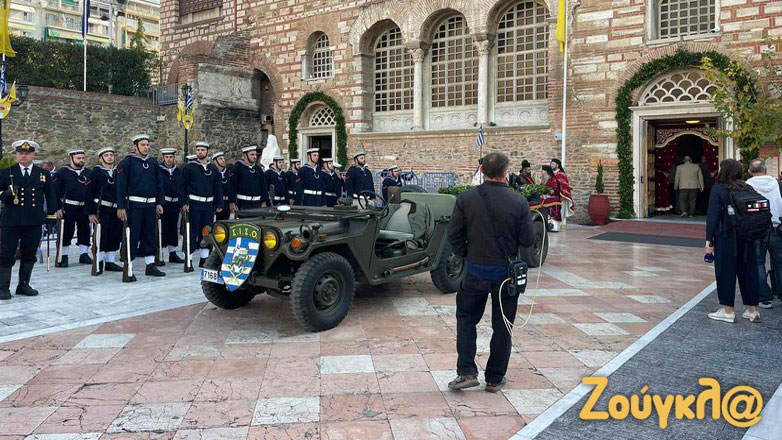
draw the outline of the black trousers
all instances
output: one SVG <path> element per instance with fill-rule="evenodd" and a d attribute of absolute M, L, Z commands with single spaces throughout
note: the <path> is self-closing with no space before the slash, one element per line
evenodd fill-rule
<path fill-rule="evenodd" d="M 480 278 L 468 272 L 460 287 L 456 297 L 457 339 L 457 374 L 461 376 L 474 376 L 479 373 L 475 362 L 477 333 L 476 326 L 480 321 L 484 312 L 488 297 L 491 295 L 492 319 L 492 337 L 490 343 L 490 355 L 485 373 L 485 380 L 490 383 L 499 383 L 506 374 L 512 347 L 511 338 L 502 320 L 499 301 L 499 288 L 502 282 Z M 518 296 L 512 297 L 507 294 L 507 285 L 502 295 L 502 305 L 505 315 L 510 322 L 514 322 L 518 300 Z"/>
<path fill-rule="evenodd" d="M 37 260 L 37 250 L 40 243 L 42 230 L 41 225 L 34 225 L 30 226 L 3 226 L 0 231 L 0 267 L 7 268 L 13 267 L 16 257 L 17 248 L 19 248 L 21 255 L 21 261 L 26 262 L 35 263 Z"/>
<path fill-rule="evenodd" d="M 214 222 L 214 217 L 215 213 L 213 209 L 205 209 L 197 207 L 191 204 L 189 212 L 190 233 L 191 253 L 198 249 L 202 238 L 202 229 L 206 226 L 212 226 Z"/>
<path fill-rule="evenodd" d="M 219 220 L 228 220 L 230 215 L 230 211 L 229 206 L 227 201 L 226 200 L 225 206 L 221 212 L 216 213 L 216 219 Z"/>
<path fill-rule="evenodd" d="M 90 233 L 90 225 L 88 217 L 83 206 L 79 206 L 64 204 L 64 216 L 62 221 L 64 222 L 63 231 L 63 237 L 62 242 L 64 247 L 70 246 L 75 231 L 77 235 L 77 245 L 82 245 L 89 246 L 91 242 Z"/>
<path fill-rule="evenodd" d="M 721 305 L 734 307 L 736 282 L 738 280 L 742 300 L 745 306 L 757 306 L 759 302 L 759 289 L 758 266 L 754 242 L 735 241 L 732 236 L 716 235 L 715 240 L 715 259 L 714 264 L 718 296 Z"/>
<path fill-rule="evenodd" d="M 154 205 L 152 206 L 132 206 L 127 210 L 128 216 L 128 222 L 130 230 L 130 240 L 131 260 L 138 256 L 144 257 L 155 255 L 157 250 L 156 223 L 156 209 Z"/>
<path fill-rule="evenodd" d="M 117 209 L 105 206 L 100 206 L 100 217 L 99 217 L 101 228 L 100 247 L 100 251 L 105 252 L 111 252 L 119 250 L 122 238 L 122 223 L 117 216 Z"/>
<path fill-rule="evenodd" d="M 236 205 L 239 210 L 244 210 L 260 208 L 261 206 L 261 201 L 245 201 L 237 199 Z"/>
<path fill-rule="evenodd" d="M 164 206 L 164 212 L 162 218 L 162 229 L 161 233 L 162 237 L 162 246 L 178 246 L 179 242 L 179 232 L 177 227 L 178 225 L 180 211 L 180 207 L 178 203 L 166 203 Z"/>

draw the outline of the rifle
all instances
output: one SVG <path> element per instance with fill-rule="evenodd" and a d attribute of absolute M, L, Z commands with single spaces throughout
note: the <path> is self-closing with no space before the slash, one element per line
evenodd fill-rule
<path fill-rule="evenodd" d="M 191 255 L 190 231 L 189 214 L 189 210 L 184 213 L 183 220 L 183 226 L 184 230 L 183 237 L 183 250 L 185 254 L 184 257 L 184 272 L 186 273 L 195 271 L 192 266 Z"/>
<path fill-rule="evenodd" d="M 63 240 L 64 230 L 64 220 L 61 218 L 57 220 L 57 234 L 56 249 L 55 266 L 58 268 L 62 261 Z"/>
<path fill-rule="evenodd" d="M 123 221 L 123 236 L 121 250 L 121 256 L 124 262 L 122 280 L 124 282 L 132 282 L 134 276 L 132 267 L 132 263 L 130 241 L 130 230 L 127 221 Z"/>
<path fill-rule="evenodd" d="M 101 231 L 100 216 L 100 212 L 102 201 L 102 188 L 100 194 L 96 208 L 96 217 L 98 220 L 93 230 L 92 245 L 91 249 L 93 256 L 91 271 L 91 276 L 96 276 L 101 273 L 100 268 L 100 264 L 98 261 L 98 257 L 100 250 Z"/>
<path fill-rule="evenodd" d="M 154 262 L 155 266 L 164 266 L 165 264 L 163 256 L 162 239 L 162 217 L 158 215 L 156 216 L 157 220 L 156 224 L 157 242 L 158 248 L 156 253 Z"/>
<path fill-rule="evenodd" d="M 275 196 L 275 187 L 273 184 L 269 186 L 268 196 L 270 201 L 270 206 L 274 206 Z"/>
<path fill-rule="evenodd" d="M 47 215 L 46 230 L 46 247 L 47 245 L 46 254 L 46 269 L 48 273 L 50 270 L 50 245 L 51 227 L 51 223 L 47 220 L 56 220 L 56 217 L 52 215 Z"/>

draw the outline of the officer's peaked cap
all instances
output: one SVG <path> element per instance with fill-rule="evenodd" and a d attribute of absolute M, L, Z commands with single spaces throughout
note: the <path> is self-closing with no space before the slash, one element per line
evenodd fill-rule
<path fill-rule="evenodd" d="M 20 152 L 33 152 L 39 149 L 39 145 L 35 142 L 30 140 L 18 140 L 12 143 L 12 147 L 15 151 Z"/>

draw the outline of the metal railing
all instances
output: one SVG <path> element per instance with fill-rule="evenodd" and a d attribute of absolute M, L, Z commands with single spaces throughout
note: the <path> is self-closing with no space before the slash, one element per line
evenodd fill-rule
<path fill-rule="evenodd" d="M 168 84 L 164 85 L 152 86 L 154 104 L 159 106 L 172 105 L 177 104 L 179 96 L 180 84 Z"/>
<path fill-rule="evenodd" d="M 421 177 L 420 184 L 428 192 L 433 193 L 437 193 L 440 188 L 455 186 L 457 175 L 452 172 L 424 172 Z"/>

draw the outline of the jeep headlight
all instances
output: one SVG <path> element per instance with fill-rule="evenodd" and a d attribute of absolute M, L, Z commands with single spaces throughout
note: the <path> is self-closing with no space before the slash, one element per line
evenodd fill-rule
<path fill-rule="evenodd" d="M 263 237 L 263 241 L 266 248 L 270 250 L 275 250 L 278 245 L 278 237 L 276 233 L 272 231 L 266 231 Z"/>
<path fill-rule="evenodd" d="M 227 239 L 227 232 L 224 226 L 220 224 L 216 224 L 213 229 L 211 233 L 216 243 L 220 244 L 224 243 Z"/>

